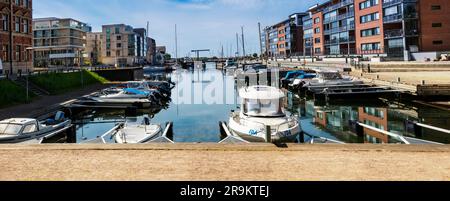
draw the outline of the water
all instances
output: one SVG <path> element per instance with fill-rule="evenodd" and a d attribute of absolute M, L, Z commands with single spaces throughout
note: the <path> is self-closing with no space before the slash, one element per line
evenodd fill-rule
<path fill-rule="evenodd" d="M 173 89 L 172 100 L 168 108 L 157 110 L 139 110 L 136 117 L 125 117 L 125 110 L 113 110 L 109 109 L 87 110 L 73 120 L 77 123 L 77 142 L 83 142 L 94 139 L 106 132 L 125 119 L 141 122 L 144 116 L 152 117 L 152 122 L 164 125 L 168 122 L 173 122 L 174 128 L 174 142 L 220 142 L 219 121 L 228 121 L 231 110 L 236 110 L 239 103 L 238 97 L 236 92 L 237 88 L 232 73 L 225 73 L 215 69 L 214 64 L 208 64 L 206 69 L 192 71 L 178 71 L 170 74 L 154 75 L 160 79 L 169 79 L 177 83 L 177 87 Z M 366 130 L 364 137 L 358 137 L 355 133 L 352 122 L 358 121 L 383 130 L 402 135 L 448 144 L 450 143 L 450 135 L 424 129 L 422 135 L 415 135 L 414 131 L 408 123 L 414 121 L 450 130 L 450 112 L 419 105 L 400 103 L 393 101 L 381 101 L 374 103 L 352 101 L 336 104 L 324 104 L 298 97 L 294 93 L 288 92 L 285 107 L 288 113 L 299 115 L 301 124 L 305 132 L 309 134 L 349 143 L 397 143 L 398 141 L 387 136 Z M 112 143 L 111 139 L 106 139 Z"/>

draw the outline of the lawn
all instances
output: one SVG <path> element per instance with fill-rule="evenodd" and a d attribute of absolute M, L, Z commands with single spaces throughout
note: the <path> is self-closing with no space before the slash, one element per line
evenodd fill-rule
<path fill-rule="evenodd" d="M 70 90 L 81 88 L 83 86 L 95 84 L 108 82 L 109 81 L 93 72 L 87 71 L 84 70 L 82 75 L 80 72 L 66 73 L 53 73 L 37 75 L 30 77 L 30 79 L 33 83 L 46 90 L 52 94 L 61 94 Z"/>
<path fill-rule="evenodd" d="M 26 103 L 27 102 L 26 97 L 26 89 L 22 87 L 17 85 L 11 81 L 6 79 L 4 80 L 0 80 L 0 108 L 2 108 L 14 105 Z M 30 91 L 30 99 L 34 98 L 34 93 L 33 95 Z"/>

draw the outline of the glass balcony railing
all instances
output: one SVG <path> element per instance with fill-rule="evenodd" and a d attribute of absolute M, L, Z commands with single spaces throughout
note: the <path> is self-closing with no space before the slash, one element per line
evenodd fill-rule
<path fill-rule="evenodd" d="M 342 7 L 347 6 L 354 3 L 354 0 L 345 0 L 337 4 L 327 7 L 323 9 L 323 12 L 327 12 L 338 9 Z"/>
<path fill-rule="evenodd" d="M 385 36 L 385 38 L 390 38 L 403 37 L 404 35 L 404 34 L 403 30 L 399 29 L 395 30 L 385 30 L 384 34 Z"/>
<path fill-rule="evenodd" d="M 346 19 L 347 18 L 354 17 L 355 13 L 354 12 L 350 12 L 348 13 L 342 14 L 340 15 L 327 18 L 324 19 L 324 23 L 326 24 L 327 23 L 334 22 L 340 20 Z"/>
<path fill-rule="evenodd" d="M 388 7 L 401 3 L 415 3 L 418 1 L 416 0 L 390 0 L 388 1 L 383 1 L 383 6 L 384 8 Z"/>

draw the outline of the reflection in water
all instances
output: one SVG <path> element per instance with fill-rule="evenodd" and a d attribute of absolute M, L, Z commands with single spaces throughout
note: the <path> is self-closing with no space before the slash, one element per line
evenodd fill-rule
<path fill-rule="evenodd" d="M 381 103 L 376 104 L 360 103 L 353 101 L 346 103 L 331 105 L 323 105 L 317 104 L 312 100 L 304 100 L 289 91 L 284 106 L 289 113 L 300 115 L 300 121 L 304 131 L 309 134 L 349 143 L 397 143 L 398 141 L 388 136 L 365 129 L 364 136 L 357 136 L 355 129 L 355 123 L 360 122 L 379 129 L 402 135 L 443 143 L 450 143 L 450 136 L 434 131 L 424 129 L 422 135 L 416 135 L 409 122 L 420 122 L 450 130 L 450 114 L 445 111 L 414 105 L 404 105 L 396 103 Z M 172 101 L 168 108 L 159 110 L 139 110 L 135 116 L 138 120 L 146 115 L 153 117 L 152 122 L 164 125 L 168 122 L 173 122 L 174 128 L 174 142 L 216 142 L 220 141 L 218 121 L 228 121 L 231 110 L 235 110 L 239 104 L 236 92 L 238 88 L 235 83 L 233 72 L 223 72 L 215 69 L 215 65 L 208 64 L 206 69 L 195 69 L 195 71 L 177 71 L 171 74 L 152 75 L 151 79 L 169 79 L 177 84 L 172 93 Z M 124 121 L 127 115 L 124 110 L 88 110 L 74 119 L 77 124 L 77 143 L 96 138 L 114 127 L 117 122 Z"/>

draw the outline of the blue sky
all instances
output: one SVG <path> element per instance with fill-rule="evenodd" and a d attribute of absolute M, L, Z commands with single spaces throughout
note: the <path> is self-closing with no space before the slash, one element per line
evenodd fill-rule
<path fill-rule="evenodd" d="M 166 45 L 169 53 L 174 54 L 175 50 L 174 33 L 174 27 L 177 23 L 178 35 L 179 57 L 187 56 L 191 49 L 212 49 L 210 55 L 206 54 L 203 56 L 219 55 L 222 43 L 226 55 L 230 52 L 236 52 L 235 34 L 240 31 L 240 27 L 244 26 L 247 52 L 259 52 L 259 45 L 257 23 L 261 21 L 262 27 L 279 22 L 287 18 L 292 13 L 305 11 L 309 7 L 325 0 L 56 0 L 34 0 L 34 17 L 70 17 L 90 24 L 94 31 L 100 31 L 103 24 L 117 24 L 122 23 L 131 25 L 136 28 L 146 28 L 146 21 L 150 22 L 149 35 L 157 41 L 157 45 Z"/>

